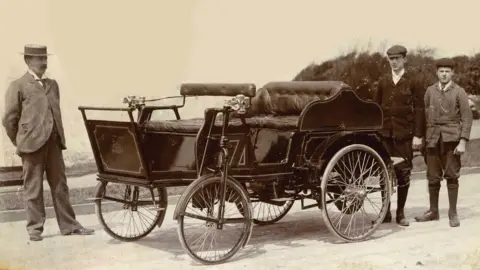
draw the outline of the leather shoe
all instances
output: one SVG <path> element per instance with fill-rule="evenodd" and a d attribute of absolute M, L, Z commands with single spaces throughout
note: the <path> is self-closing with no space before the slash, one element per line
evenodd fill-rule
<path fill-rule="evenodd" d="M 39 235 L 30 235 L 30 241 L 42 241 L 43 239 L 43 237 Z"/>
<path fill-rule="evenodd" d="M 402 210 L 397 210 L 396 217 L 396 223 L 400 225 L 401 226 L 405 226 L 405 227 L 409 226 L 409 223 L 405 216 L 404 211 Z"/>
<path fill-rule="evenodd" d="M 69 233 L 65 234 L 66 235 L 90 235 L 94 234 L 94 230 L 92 229 L 80 228 L 82 229 L 77 229 Z"/>

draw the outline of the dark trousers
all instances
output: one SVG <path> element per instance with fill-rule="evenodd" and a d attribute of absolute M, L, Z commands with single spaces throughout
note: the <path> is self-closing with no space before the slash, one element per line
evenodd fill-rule
<path fill-rule="evenodd" d="M 460 176 L 461 160 L 460 156 L 453 153 L 459 142 L 443 142 L 441 136 L 436 147 L 430 147 L 426 149 L 427 176 L 428 182 L 429 190 L 440 190 L 442 180 L 446 179 L 448 189 L 458 189 L 459 184 L 458 180 Z"/>
<path fill-rule="evenodd" d="M 21 155 L 23 165 L 24 191 L 25 206 L 27 218 L 27 230 L 30 235 L 38 235 L 42 233 L 46 217 L 44 204 L 43 191 L 43 176 L 45 171 L 49 187 L 50 185 L 54 209 L 56 214 L 58 224 L 62 234 L 66 234 L 72 232 L 73 230 L 82 228 L 76 219 L 69 197 L 69 192 L 65 172 L 65 165 L 58 135 L 54 126 L 54 131 L 45 145 L 35 152 Z"/>
<path fill-rule="evenodd" d="M 407 200 L 408 192 L 410 186 L 410 182 L 411 172 L 413 166 L 412 162 L 413 156 L 412 139 L 395 140 L 395 139 L 386 137 L 388 138 L 383 138 L 383 145 L 390 156 L 395 157 L 402 157 L 406 161 L 396 165 L 394 169 L 397 180 L 398 185 L 397 194 L 397 211 L 403 211 Z"/>

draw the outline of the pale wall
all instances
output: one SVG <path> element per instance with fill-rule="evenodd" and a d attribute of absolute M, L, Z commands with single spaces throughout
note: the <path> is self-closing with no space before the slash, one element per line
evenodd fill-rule
<path fill-rule="evenodd" d="M 440 48 L 440 53 L 447 56 L 459 53 L 471 53 L 480 43 L 476 36 L 465 34 L 461 30 L 474 27 L 478 5 L 474 0 L 456 1 L 454 6 L 450 4 L 440 5 L 438 1 L 400 1 L 331 1 L 313 0 L 295 1 L 261 0 L 183 0 L 179 1 L 153 0 L 122 1 L 118 0 L 0 0 L 0 86 L 5 90 L 10 79 L 21 76 L 25 67 L 19 54 L 25 43 L 45 43 L 55 55 L 50 58 L 49 74 L 60 83 L 65 127 L 68 138 L 67 162 L 89 157 L 91 151 L 77 105 L 98 105 L 121 106 L 122 97 L 129 94 L 154 96 L 178 94 L 177 86 L 184 81 L 238 81 L 253 82 L 259 85 L 271 80 L 291 80 L 301 68 L 313 61 L 320 61 L 345 51 L 354 43 L 364 43 L 371 38 L 375 46 L 386 39 L 391 43 L 401 42 L 407 46 L 428 45 Z M 199 116 L 205 107 L 213 104 L 211 100 L 200 103 L 192 100 L 183 112 L 187 116 Z M 0 165 L 11 163 L 13 150 L 2 129 L 2 148 L 7 152 L 0 156 Z M 3 113 L 3 101 L 0 108 Z"/>

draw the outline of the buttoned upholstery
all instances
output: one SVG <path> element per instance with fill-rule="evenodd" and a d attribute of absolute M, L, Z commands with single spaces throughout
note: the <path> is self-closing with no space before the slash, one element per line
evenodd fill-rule
<path fill-rule="evenodd" d="M 280 130 L 296 130 L 299 117 L 302 112 L 309 103 L 315 100 L 325 100 L 332 97 L 344 88 L 349 87 L 345 84 L 337 81 L 296 81 L 294 82 L 272 82 L 268 83 L 258 90 L 251 101 L 251 105 L 246 114 L 246 123 L 252 128 L 266 128 Z M 195 133 L 200 129 L 203 123 L 203 119 L 187 119 L 185 120 L 155 121 L 151 121 L 145 124 L 145 128 L 150 131 L 182 132 Z M 234 113 L 230 122 L 229 128 L 240 127 L 242 124 L 238 116 Z M 222 123 L 220 119 L 214 125 L 220 127 Z"/>
<path fill-rule="evenodd" d="M 249 115 L 256 116 L 264 114 L 278 116 L 295 115 L 299 116 L 305 107 L 314 100 L 324 100 L 333 96 L 344 87 L 346 87 L 345 83 L 334 81 L 297 81 L 293 82 L 272 82 L 268 83 L 260 89 L 251 102 L 256 105 L 252 106 L 253 110 Z"/>

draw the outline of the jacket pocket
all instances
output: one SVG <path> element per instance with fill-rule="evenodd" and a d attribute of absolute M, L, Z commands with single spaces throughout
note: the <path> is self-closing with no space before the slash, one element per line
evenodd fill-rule
<path fill-rule="evenodd" d="M 30 127 L 29 123 L 20 123 L 20 128 L 23 133 L 27 133 L 29 131 Z"/>

